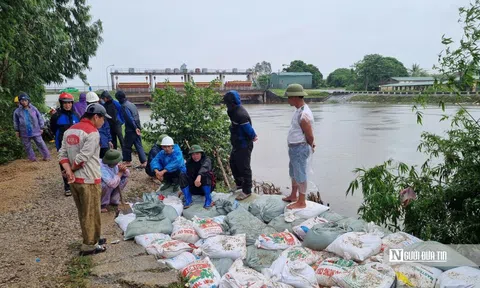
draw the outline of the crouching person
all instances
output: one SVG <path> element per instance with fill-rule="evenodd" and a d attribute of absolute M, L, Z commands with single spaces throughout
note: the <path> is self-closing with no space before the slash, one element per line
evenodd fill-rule
<path fill-rule="evenodd" d="M 106 152 L 102 161 L 101 171 L 102 175 L 102 187 L 101 210 L 102 213 L 108 212 L 107 207 L 109 205 L 118 206 L 120 203 L 120 193 L 125 187 L 128 182 L 128 177 L 130 176 L 130 172 L 125 165 L 119 164 L 123 158 L 122 154 L 116 150 L 111 149 Z"/>
<path fill-rule="evenodd" d="M 176 145 L 171 137 L 168 136 L 163 138 L 161 145 L 163 150 L 158 153 L 152 161 L 150 165 L 152 170 L 155 174 L 155 176 L 158 180 L 164 184 L 175 185 L 180 185 L 180 175 L 186 172 L 185 162 L 180 148 L 177 144 Z"/>
<path fill-rule="evenodd" d="M 192 204 L 192 195 L 205 195 L 204 209 L 210 209 L 213 205 L 211 196 L 212 188 L 212 177 L 213 179 L 212 164 L 210 158 L 206 156 L 200 145 L 192 145 L 192 146 L 189 152 L 190 157 L 187 161 L 186 166 L 186 173 L 181 174 L 181 186 L 185 201 L 184 208 L 185 209 L 189 208 Z"/>

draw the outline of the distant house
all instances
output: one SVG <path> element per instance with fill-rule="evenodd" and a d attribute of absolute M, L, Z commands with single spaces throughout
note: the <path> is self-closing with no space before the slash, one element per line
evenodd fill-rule
<path fill-rule="evenodd" d="M 278 89 L 286 89 L 288 85 L 295 83 L 300 84 L 306 89 L 312 89 L 312 73 L 308 72 L 280 72 L 278 73 L 272 73 L 270 81 L 271 88 Z"/>
<path fill-rule="evenodd" d="M 380 91 L 404 91 L 417 90 L 421 91 L 434 86 L 434 77 L 392 77 L 384 84 L 379 86 Z"/>

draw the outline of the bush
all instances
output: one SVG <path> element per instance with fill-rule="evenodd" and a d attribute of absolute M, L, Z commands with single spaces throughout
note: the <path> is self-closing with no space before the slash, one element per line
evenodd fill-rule
<path fill-rule="evenodd" d="M 214 166 L 218 166 L 214 154 L 218 151 L 225 169 L 228 169 L 228 156 L 231 148 L 229 140 L 229 119 L 223 106 L 217 106 L 222 100 L 222 96 L 211 87 L 205 88 L 196 87 L 194 83 L 185 83 L 185 91 L 178 92 L 173 88 L 168 86 L 164 89 L 156 89 L 153 95 L 151 105 L 152 112 L 151 117 L 152 122 L 147 124 L 146 139 L 151 142 L 155 142 L 162 133 L 168 134 L 182 149 L 185 159 L 189 158 L 188 151 L 188 146 L 196 144 L 200 145 L 211 159 Z M 215 171 L 218 180 L 223 178 L 219 166 Z"/>
<path fill-rule="evenodd" d="M 12 100 L 14 99 L 7 93 L 0 91 L 0 165 L 10 161 L 23 157 L 24 153 L 23 147 L 19 140 L 16 136 L 13 127 L 13 113 L 16 108 Z"/>

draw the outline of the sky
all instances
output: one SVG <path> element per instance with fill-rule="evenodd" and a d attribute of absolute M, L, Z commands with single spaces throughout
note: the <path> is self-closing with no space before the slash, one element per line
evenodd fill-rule
<path fill-rule="evenodd" d="M 307 0 L 300 1 L 284 0 L 255 0 L 230 1 L 210 0 L 201 1 L 189 0 L 178 1 L 164 0 L 90 0 L 89 4 L 94 21 L 99 18 L 103 24 L 103 41 L 90 61 L 91 70 L 85 71 L 91 86 L 107 86 L 107 66 L 114 64 L 114 68 L 143 68 L 152 69 L 179 68 L 184 62 L 188 69 L 203 68 L 215 69 L 252 68 L 257 62 L 270 61 L 274 73 L 293 60 L 302 60 L 319 68 L 325 78 L 337 68 L 348 68 L 362 59 L 364 55 L 376 53 L 397 58 L 408 68 L 415 62 L 429 71 L 438 61 L 438 55 L 444 47 L 441 43 L 441 38 L 444 34 L 456 40 L 460 39 L 462 32 L 457 8 L 470 4 L 467 0 Z M 59 86 L 83 86 L 82 81 L 77 78 Z M 195 81 L 211 81 L 215 76 L 197 76 Z M 145 81 L 145 77 L 125 78 L 118 81 Z M 246 80 L 244 76 L 234 76 L 232 80 Z M 169 81 L 180 81 L 176 77 L 171 77 Z"/>

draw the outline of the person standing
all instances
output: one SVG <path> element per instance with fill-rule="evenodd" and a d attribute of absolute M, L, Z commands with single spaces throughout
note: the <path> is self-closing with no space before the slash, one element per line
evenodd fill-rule
<path fill-rule="evenodd" d="M 36 161 L 36 157 L 31 145 L 31 141 L 33 140 L 43 157 L 44 161 L 50 161 L 50 153 L 42 137 L 44 124 L 44 120 L 37 108 L 30 104 L 30 97 L 25 93 L 21 93 L 19 97 L 19 107 L 14 112 L 13 121 L 14 119 L 14 128 L 17 137 L 21 138 L 23 144 L 29 160 L 33 162 Z"/>
<path fill-rule="evenodd" d="M 135 168 L 145 168 L 147 163 L 147 158 L 145 154 L 141 139 L 141 124 L 138 111 L 135 105 L 129 101 L 128 101 L 124 92 L 120 90 L 116 92 L 115 97 L 119 101 L 121 105 L 122 115 L 125 121 L 125 132 L 124 145 L 122 148 L 123 156 L 123 160 L 128 168 L 131 166 L 132 156 L 132 145 L 134 145 L 137 151 L 141 165 L 140 165 Z"/>
<path fill-rule="evenodd" d="M 105 102 L 103 104 L 106 109 L 107 113 L 113 118 L 108 120 L 110 127 L 110 129 L 113 146 L 114 149 L 117 149 L 118 145 L 117 138 L 120 143 L 120 148 L 123 148 L 124 144 L 124 139 L 122 129 L 122 127 L 125 122 L 121 112 L 121 104 L 117 101 L 113 99 L 109 92 L 105 90 L 99 97 Z"/>
<path fill-rule="evenodd" d="M 87 94 L 85 93 L 81 93 L 79 97 L 79 101 L 73 105 L 73 109 L 78 115 L 82 116 L 85 112 L 85 110 L 88 104 L 87 101 Z"/>
<path fill-rule="evenodd" d="M 100 238 L 101 230 L 101 197 L 102 193 L 101 186 L 101 165 L 99 157 L 100 145 L 99 147 L 100 136 L 98 130 L 104 123 L 105 119 L 110 117 L 103 106 L 97 103 L 86 106 L 86 110 L 80 122 L 74 125 L 64 133 L 61 147 L 59 151 L 59 162 L 65 170 L 77 209 L 82 233 L 83 242 L 81 248 L 80 255 L 82 256 L 104 252 L 107 249 L 101 245 L 107 241 Z"/>
<path fill-rule="evenodd" d="M 60 104 L 60 108 L 53 114 L 50 120 L 50 128 L 52 132 L 55 136 L 55 144 L 58 152 L 61 147 L 64 133 L 68 129 L 73 125 L 80 122 L 80 116 L 73 110 L 73 106 L 74 98 L 71 94 L 63 92 L 59 96 L 58 100 Z M 71 191 L 66 176 L 65 171 L 62 165 L 60 165 L 64 186 L 65 196 L 71 196 Z"/>
<path fill-rule="evenodd" d="M 242 188 L 242 192 L 235 198 L 238 200 L 243 200 L 249 197 L 252 192 L 252 172 L 250 164 L 251 160 L 251 155 L 253 148 L 253 142 L 257 142 L 258 138 L 252 126 L 252 122 L 248 113 L 245 108 L 241 105 L 241 101 L 239 93 L 235 90 L 231 90 L 225 94 L 223 100 L 227 107 L 227 112 L 231 122 L 230 131 L 231 135 L 230 140 L 231 140 L 232 150 L 230 156 L 230 165 L 235 181 L 237 190 Z"/>
<path fill-rule="evenodd" d="M 307 175 L 307 160 L 314 151 L 315 147 L 315 140 L 313 132 L 314 120 L 313 114 L 308 105 L 304 102 L 304 98 L 307 94 L 300 84 L 292 84 L 287 87 L 285 94 L 288 98 L 288 103 L 296 108 L 291 121 L 291 124 L 287 139 L 288 144 L 289 166 L 289 173 L 292 183 L 292 189 L 291 193 L 288 197 L 281 199 L 287 202 L 296 202 L 287 206 L 288 209 L 300 209 L 306 207 Z"/>
<path fill-rule="evenodd" d="M 102 160 L 105 154 L 109 149 L 113 148 L 112 137 L 110 131 L 110 126 L 108 121 L 104 121 L 104 124 L 98 129 L 100 136 L 100 157 Z M 89 92 L 88 92 L 86 96 L 86 100 L 88 105 L 95 103 L 99 103 L 100 100 L 98 96 L 95 92 L 91 91 Z"/>

